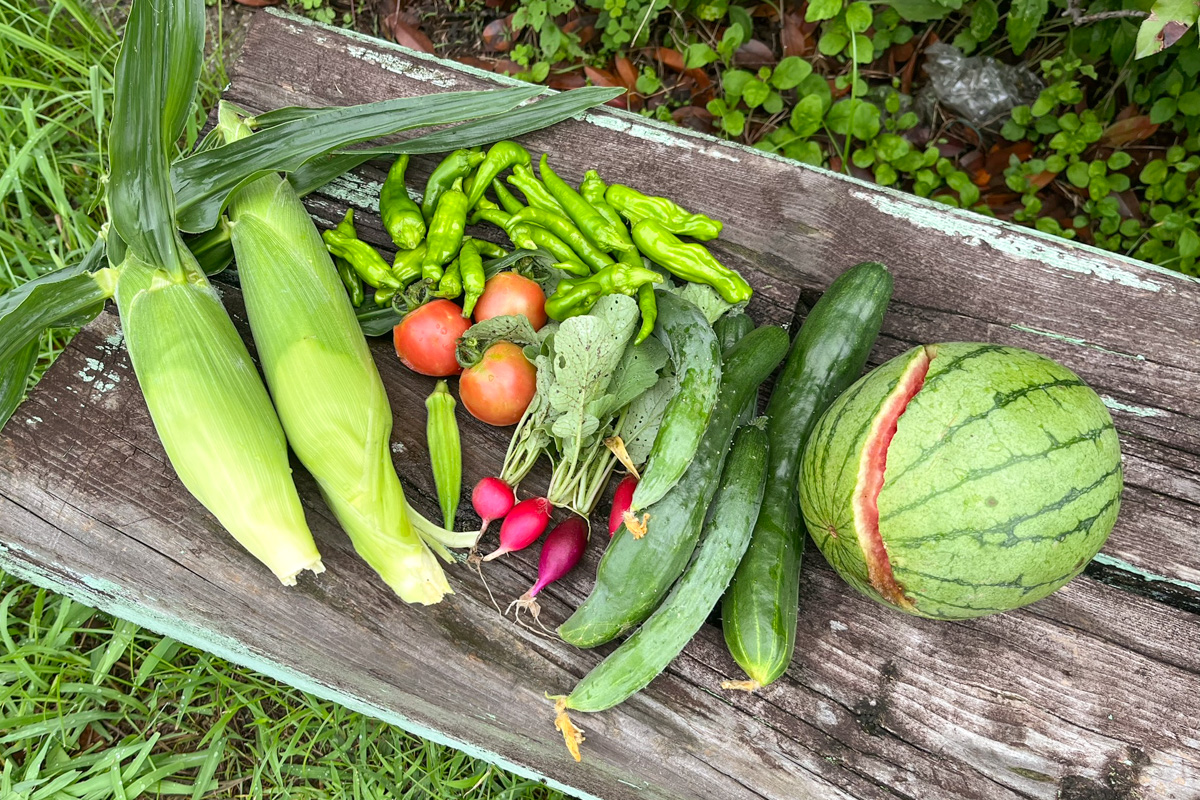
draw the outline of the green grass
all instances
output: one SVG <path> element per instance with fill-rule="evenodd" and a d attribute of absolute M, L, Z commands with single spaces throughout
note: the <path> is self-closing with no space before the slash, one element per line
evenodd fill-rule
<path fill-rule="evenodd" d="M 415 738 L 394 727 L 311 696 L 172 640 L 0 573 L 0 798 L 36 798 L 249 797 L 260 798 L 470 798 L 502 800 L 561 797 L 537 783 L 519 778 L 445 747 Z"/>
<path fill-rule="evenodd" d="M 559 795 L 457 752 L 301 692 L 190 647 L 0 573 L 0 798 L 122 800 L 142 797 L 387 798 L 545 798 Z M 0 293 L 78 260 L 94 241 L 106 219 L 103 206 L 104 144 L 112 102 L 112 77 L 119 41 L 110 20 L 93 18 L 76 0 L 0 0 Z M 226 79 L 218 46 L 209 62 L 194 113 L 181 146 L 190 147 Z M 64 329 L 42 337 L 37 378 L 74 333 Z"/>

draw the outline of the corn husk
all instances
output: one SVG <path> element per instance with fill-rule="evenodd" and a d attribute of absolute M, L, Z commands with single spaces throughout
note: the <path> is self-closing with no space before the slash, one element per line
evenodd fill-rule
<path fill-rule="evenodd" d="M 245 346 L 215 292 L 197 269 L 181 282 L 146 264 L 131 253 L 125 259 L 116 292 L 127 349 L 158 435 L 181 482 L 249 552 L 266 565 L 285 585 L 293 585 L 302 569 L 319 573 L 325 570 L 304 517 L 292 477 L 283 430 Z"/>
<path fill-rule="evenodd" d="M 289 183 L 274 174 L 256 180 L 235 193 L 229 208 L 238 271 L 254 338 L 276 409 L 293 450 L 317 480 L 324 497 L 361 556 L 405 602 L 433 604 L 452 591 L 436 558 L 416 531 L 390 455 L 391 411 L 381 380 L 335 268 L 313 222 Z"/>

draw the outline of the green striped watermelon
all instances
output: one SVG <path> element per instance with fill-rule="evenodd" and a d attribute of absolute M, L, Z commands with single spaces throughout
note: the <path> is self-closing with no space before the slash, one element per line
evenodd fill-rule
<path fill-rule="evenodd" d="M 914 348 L 870 372 L 847 390 L 820 418 L 803 455 L 799 495 L 807 528 L 830 564 L 857 590 L 895 609 L 927 617 L 949 619 L 976 617 L 1020 607 L 1050 594 L 1078 574 L 1100 549 L 1116 520 L 1123 481 L 1119 444 L 1110 415 L 1094 391 L 1064 366 L 1030 351 L 989 344 L 949 343 Z"/>

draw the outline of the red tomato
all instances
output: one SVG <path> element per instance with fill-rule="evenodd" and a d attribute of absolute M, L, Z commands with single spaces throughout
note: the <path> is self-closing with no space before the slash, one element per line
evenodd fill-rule
<path fill-rule="evenodd" d="M 536 388 L 536 367 L 524 357 L 521 347 L 509 342 L 499 342 L 488 348 L 480 362 L 462 373 L 459 383 L 459 393 L 463 404 L 471 414 L 481 421 L 494 426 L 505 426 L 517 423 L 533 398 Z"/>
<path fill-rule="evenodd" d="M 404 365 L 421 374 L 440 377 L 460 374 L 462 370 L 455 358 L 456 341 L 471 325 L 470 320 L 463 317 L 461 308 L 448 300 L 437 299 L 422 306 L 405 316 L 394 329 L 394 343 L 397 354 Z"/>
<path fill-rule="evenodd" d="M 539 284 L 532 280 L 513 272 L 501 272 L 487 280 L 484 291 L 478 300 L 474 309 L 474 317 L 477 322 L 498 316 L 524 314 L 536 331 L 548 321 L 545 309 L 545 296 Z"/>

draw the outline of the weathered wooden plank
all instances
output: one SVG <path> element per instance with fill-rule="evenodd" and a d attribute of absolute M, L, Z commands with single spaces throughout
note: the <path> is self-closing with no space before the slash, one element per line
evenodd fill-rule
<path fill-rule="evenodd" d="M 278 586 L 187 496 L 166 463 L 120 345 L 118 322 L 107 313 L 77 339 L 0 438 L 0 566 L 299 686 L 579 792 L 606 797 L 975 798 L 1195 797 L 1200 778 L 1197 616 L 1084 578 L 1028 610 L 968 623 L 934 623 L 890 613 L 848 591 L 814 553 L 806 560 L 796 663 L 785 678 L 759 695 L 730 695 L 714 688 L 735 671 L 714 628 L 704 629 L 665 676 L 621 708 L 579 720 L 589 733 L 582 766 L 568 760 L 542 692 L 564 692 L 604 653 L 582 653 L 500 618 L 480 580 L 462 567 L 451 574 L 458 595 L 429 610 L 401 605 L 354 555 L 301 468 L 296 476 L 329 573 L 289 590 Z M 1190 541 L 1197 523 L 1197 372 L 1187 353 L 1195 350 L 1200 290 L 1194 282 L 963 217 L 927 215 L 921 203 L 606 111 L 529 138 L 531 149 L 546 149 L 575 178 L 603 152 L 606 178 L 653 186 L 728 219 L 727 258 L 746 269 L 761 293 L 752 310 L 759 319 L 788 320 L 794 302 L 861 257 L 883 257 L 897 274 L 897 298 L 873 358 L 881 361 L 917 341 L 974 338 L 1030 345 L 1071 365 L 1105 395 L 1122 431 L 1131 486 L 1105 566 L 1138 581 L 1138 571 L 1163 578 L 1189 598 L 1199 560 Z M 246 107 L 360 101 L 396 94 L 482 86 L 486 79 L 290 19 L 259 16 L 230 94 Z M 420 420 L 432 381 L 405 372 L 382 340 L 372 344 L 397 418 L 394 457 L 414 501 L 424 512 L 435 512 Z M 496 469 L 503 452 L 503 437 L 462 416 L 466 482 Z M 586 593 L 603 545 L 598 537 L 577 574 L 545 592 L 544 622 L 552 628 Z M 515 598 L 533 581 L 532 553 L 488 564 L 487 583 L 499 601 Z M 310 202 L 320 220 L 338 218 L 348 201 L 367 208 L 376 169 Z M 432 160 L 415 159 L 413 175 L 427 173 Z M 239 313 L 237 292 L 227 290 L 231 312 Z M 381 233 L 364 214 L 366 235 Z"/>
<path fill-rule="evenodd" d="M 1200 597 L 1200 555 L 1192 534 L 1200 520 L 1200 289 L 1200 282 L 1126 259 L 795 164 L 707 137 L 605 108 L 524 138 L 532 152 L 552 152 L 556 169 L 570 180 L 599 165 L 605 178 L 655 190 L 727 221 L 724 234 L 714 249 L 731 264 L 745 271 L 758 291 L 750 311 L 761 321 L 788 322 L 799 295 L 820 290 L 837 274 L 859 260 L 884 260 L 896 275 L 896 294 L 871 362 L 878 363 L 919 342 L 958 340 L 994 341 L 1031 348 L 1060 360 L 1095 387 L 1111 410 L 1122 437 L 1129 487 L 1119 523 L 1105 552 L 1111 567 L 1159 576 L 1176 591 Z M 481 88 L 507 80 L 367 40 L 352 40 L 302 21 L 264 14 L 252 29 L 228 95 L 246 108 L 364 102 L 392 95 Z M 324 226 L 335 224 L 350 203 L 369 210 L 376 199 L 386 164 L 368 167 L 309 200 L 309 207 Z M 372 214 L 363 214 L 363 235 L 387 249 L 389 242 Z M 409 168 L 415 185 L 422 185 L 437 158 L 417 157 Z"/>
<path fill-rule="evenodd" d="M 320 502 L 312 479 L 298 467 L 298 482 L 328 573 L 286 590 L 235 544 L 177 483 L 157 442 L 120 342 L 119 321 L 107 313 L 78 337 L 0 439 L 0 566 L 306 689 L 582 793 L 604 797 L 1043 798 L 1107 786 L 1114 769 L 1151 797 L 1189 798 L 1200 781 L 1200 743 L 1195 734 L 1200 617 L 1084 579 L 1028 610 L 968 623 L 933 623 L 888 612 L 849 591 L 815 555 L 806 562 L 796 663 L 781 681 L 756 696 L 719 692 L 718 681 L 736 673 L 716 628 L 706 627 L 664 677 L 619 709 L 579 720 L 589 733 L 582 766 L 569 760 L 553 727 L 545 692 L 565 692 L 603 653 L 577 651 L 500 617 L 478 577 L 462 566 L 451 572 L 457 595 L 430 609 L 401 604 L 356 557 Z M 382 341 L 374 349 L 398 420 L 420 420 L 430 382 L 404 372 Z M 418 425 L 397 427 L 396 457 L 412 499 L 427 514 L 436 510 Z M 543 622 L 551 628 L 586 594 L 603 543 L 598 536 L 578 573 L 544 592 Z M 534 555 L 529 553 L 486 565 L 487 586 L 501 603 L 519 595 L 534 579 Z M 495 467 L 503 446 L 492 432 L 463 418 L 467 481 Z M 225 295 L 244 331 L 236 290 Z"/>

